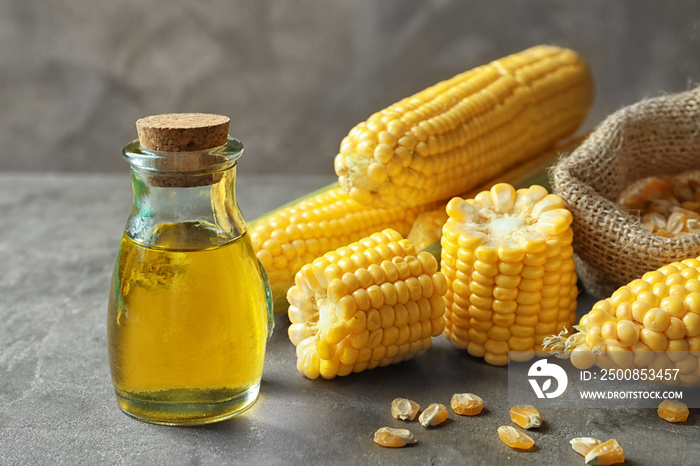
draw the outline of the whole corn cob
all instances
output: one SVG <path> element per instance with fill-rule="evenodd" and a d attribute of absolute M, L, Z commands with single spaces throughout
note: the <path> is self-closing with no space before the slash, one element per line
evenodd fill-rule
<path fill-rule="evenodd" d="M 564 208 L 562 199 L 538 185 L 516 191 L 510 184 L 500 183 L 470 199 L 453 198 L 447 205 L 448 220 L 443 227 L 441 265 L 448 284 L 446 296 L 445 335 L 456 346 L 494 365 L 506 365 L 509 360 L 509 351 L 517 351 L 520 359 L 526 360 L 542 349 L 543 340 L 554 332 L 559 332 L 575 322 L 577 289 L 572 246 L 571 214 Z"/>
<path fill-rule="evenodd" d="M 295 277 L 295 285 L 288 290 L 290 327 L 287 332 L 296 349 L 298 370 L 309 378 L 331 378 L 399 362 L 424 353 L 431 345 L 431 338 L 442 333 L 445 304 L 442 298 L 446 288 L 445 278 L 437 269 L 438 263 L 430 253 L 417 253 L 412 244 L 395 231 L 387 229 L 323 255 L 304 266 Z"/>
<path fill-rule="evenodd" d="M 439 83 L 374 114 L 367 120 L 356 125 L 341 142 L 339 154 L 335 157 L 335 168 L 340 184 L 354 200 L 369 205 L 386 207 L 419 205 L 458 195 L 541 151 L 565 136 L 573 133 L 582 123 L 592 102 L 593 90 L 591 75 L 585 62 L 573 51 L 552 46 L 537 46 L 471 70 Z"/>
<path fill-rule="evenodd" d="M 285 313 L 287 308 L 286 295 L 287 291 L 294 283 L 294 275 L 306 264 L 327 252 L 349 244 L 373 233 L 390 227 L 403 235 L 407 235 L 419 213 L 434 206 L 430 205 L 407 208 L 379 209 L 357 203 L 351 199 L 337 186 L 331 186 L 273 212 L 250 223 L 251 240 L 257 256 L 268 274 L 275 305 L 275 313 Z"/>
<path fill-rule="evenodd" d="M 607 368 L 635 368 L 678 369 L 678 378 L 663 381 L 668 384 L 697 385 L 700 379 L 700 258 L 671 263 L 648 273 L 618 289 L 608 298 L 597 302 L 591 311 L 581 318 L 573 335 L 559 334 L 547 339 L 544 344 L 564 357 L 570 357 L 572 364 L 579 369 L 586 369 L 595 364 Z"/>

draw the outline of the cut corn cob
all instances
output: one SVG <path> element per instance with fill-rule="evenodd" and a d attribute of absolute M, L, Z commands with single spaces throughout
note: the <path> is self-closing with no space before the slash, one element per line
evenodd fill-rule
<path fill-rule="evenodd" d="M 468 200 L 453 198 L 447 205 L 448 220 L 443 228 L 441 266 L 448 283 L 445 317 L 445 336 L 456 346 L 494 365 L 508 364 L 509 351 L 516 351 L 511 356 L 527 361 L 542 349 L 542 342 L 554 331 L 562 331 L 575 322 L 577 289 L 572 246 L 571 213 L 564 208 L 562 199 L 538 185 L 516 191 L 510 184 L 500 183 Z"/>
<path fill-rule="evenodd" d="M 387 228 L 391 228 L 403 235 L 408 234 L 418 214 L 431 205 L 408 208 L 397 208 L 382 210 L 360 204 L 352 200 L 336 186 L 330 186 L 258 219 L 250 223 L 251 240 L 257 256 L 268 274 L 276 313 L 285 313 L 287 309 L 286 292 L 294 283 L 294 275 L 306 264 L 325 253 Z"/>
<path fill-rule="evenodd" d="M 649 272 L 616 290 L 611 297 L 597 302 L 591 311 L 581 318 L 573 335 L 561 334 L 546 338 L 545 345 L 563 357 L 569 357 L 573 365 L 580 369 L 586 369 L 595 364 L 605 368 L 635 368 L 678 369 L 678 378 L 662 380 L 665 384 L 697 385 L 700 378 L 700 259 L 690 259 L 663 266 L 657 270 Z"/>
<path fill-rule="evenodd" d="M 295 285 L 288 290 L 290 324 L 288 331 L 290 339 L 296 347 L 298 370 L 309 378 L 331 378 L 399 362 L 424 353 L 430 347 L 432 337 L 440 334 L 444 327 L 444 302 L 442 297 L 447 287 L 443 274 L 437 271 L 438 263 L 428 252 L 417 253 L 412 244 L 395 231 L 387 229 L 328 253 L 303 266 L 295 278 Z"/>
<path fill-rule="evenodd" d="M 573 51 L 552 46 L 537 46 L 471 70 L 439 83 L 374 114 L 366 121 L 355 126 L 341 143 L 339 152 L 334 161 L 340 184 L 354 200 L 368 205 L 389 207 L 419 205 L 458 195 L 530 157 L 575 131 L 582 123 L 592 102 L 593 90 L 591 75 L 585 62 Z"/>

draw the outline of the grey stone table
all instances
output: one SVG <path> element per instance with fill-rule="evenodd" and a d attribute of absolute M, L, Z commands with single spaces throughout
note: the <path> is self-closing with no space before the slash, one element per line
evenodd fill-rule
<path fill-rule="evenodd" d="M 269 343 L 260 399 L 249 411 L 229 421 L 201 427 L 178 428 L 146 424 L 125 416 L 116 405 L 109 375 L 106 346 L 106 308 L 108 289 L 117 247 L 132 198 L 128 175 L 65 175 L 0 173 L 0 464 L 265 464 L 583 464 L 583 459 L 572 450 L 567 441 L 575 436 L 616 437 L 624 447 L 630 464 L 697 464 L 700 457 L 700 431 L 695 411 L 684 425 L 669 424 L 659 419 L 653 409 L 541 409 L 546 425 L 531 434 L 538 444 L 534 451 L 515 452 L 500 442 L 495 429 L 508 424 L 507 369 L 490 366 L 453 348 L 443 337 L 437 338 L 429 353 L 413 361 L 332 380 L 307 380 L 296 371 L 294 349 L 286 335 L 287 317 L 277 316 L 275 333 Z M 404 449 L 383 449 L 372 442 L 372 433 L 381 426 L 406 426 L 390 417 L 389 405 L 394 397 L 410 397 L 425 406 L 433 401 L 448 404 L 453 392 L 474 392 L 485 398 L 486 408 L 480 416 L 469 418 L 454 415 L 443 425 L 428 431 L 415 422 L 409 425 L 420 442 Z M 331 181 L 330 177 L 247 176 L 241 173 L 238 186 L 239 204 L 249 220 L 276 206 Z M 592 301 L 586 297 L 580 306 L 579 313 Z"/>

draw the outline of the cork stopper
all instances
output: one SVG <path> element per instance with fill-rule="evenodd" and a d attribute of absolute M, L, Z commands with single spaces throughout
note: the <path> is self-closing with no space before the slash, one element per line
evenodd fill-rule
<path fill-rule="evenodd" d="M 230 119 L 225 116 L 211 114 L 193 113 L 183 113 L 181 114 L 166 114 L 150 116 L 137 120 L 136 124 L 140 143 L 143 147 L 153 150 L 175 152 L 196 151 L 210 149 L 225 144 L 227 139 Z"/>
<path fill-rule="evenodd" d="M 215 157 L 206 153 L 197 152 L 221 146 L 227 142 L 230 119 L 221 115 L 197 113 L 174 113 L 149 116 L 137 120 L 136 124 L 140 145 L 147 149 L 173 153 L 164 157 L 160 164 L 162 170 L 167 171 L 167 175 L 149 177 L 149 183 L 155 186 L 172 187 L 186 187 L 210 185 L 221 179 L 221 174 L 194 175 L 194 173 L 204 171 L 216 162 Z"/>

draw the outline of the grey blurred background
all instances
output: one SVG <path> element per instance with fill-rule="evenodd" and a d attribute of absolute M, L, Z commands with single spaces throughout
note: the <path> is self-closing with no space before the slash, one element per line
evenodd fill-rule
<path fill-rule="evenodd" d="M 134 120 L 150 114 L 176 112 L 213 112 L 232 117 L 231 133 L 243 141 L 247 149 L 239 168 L 248 173 L 282 172 L 331 173 L 339 143 L 353 125 L 395 101 L 460 72 L 539 43 L 549 43 L 573 48 L 590 63 L 596 83 L 596 101 L 585 128 L 589 129 L 614 110 L 646 97 L 684 90 L 700 82 L 700 2 L 692 0 L 647 1 L 366 0 L 2 0 L 0 8 L 0 171 L 29 171 L 128 172 L 120 149 L 136 136 Z"/>

